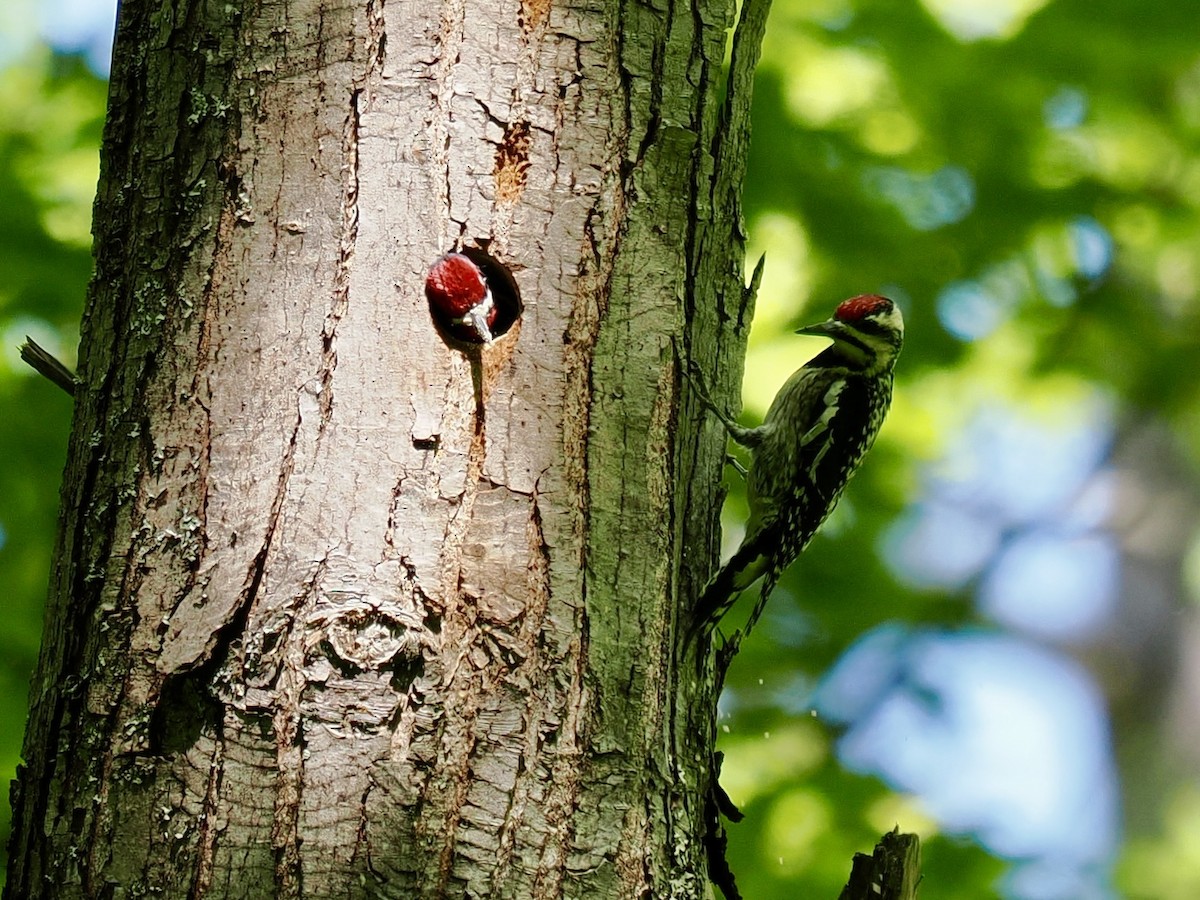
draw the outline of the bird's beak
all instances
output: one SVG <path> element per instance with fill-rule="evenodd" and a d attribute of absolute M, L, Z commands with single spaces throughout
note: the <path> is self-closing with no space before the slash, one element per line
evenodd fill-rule
<path fill-rule="evenodd" d="M 801 334 L 827 337 L 836 340 L 844 331 L 844 325 L 835 319 L 830 319 L 823 322 L 805 326 L 796 330 L 795 334 Z"/>
<path fill-rule="evenodd" d="M 487 321 L 487 311 L 472 310 L 464 318 L 470 325 L 485 344 L 491 344 L 493 340 L 493 336 L 490 331 Z"/>

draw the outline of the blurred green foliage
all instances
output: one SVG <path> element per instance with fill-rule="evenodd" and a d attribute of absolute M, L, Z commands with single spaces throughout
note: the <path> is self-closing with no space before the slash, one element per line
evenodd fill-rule
<path fill-rule="evenodd" d="M 0 403 L 5 424 L 0 433 L 0 584 L 4 585 L 6 625 L 0 636 L 0 776 L 7 785 L 19 760 L 29 681 L 38 650 L 71 410 L 71 399 L 20 362 L 17 348 L 27 335 L 73 366 L 84 292 L 91 270 L 90 234 L 91 204 L 95 191 L 106 86 L 76 58 L 57 56 L 44 48 L 0 70 Z M 10 819 L 6 805 L 1 836 L 6 846 Z"/>
<path fill-rule="evenodd" d="M 767 262 L 744 381 L 745 421 L 758 422 L 781 381 L 820 344 L 790 331 L 826 316 L 839 299 L 863 292 L 886 292 L 904 305 L 908 336 L 897 374 L 897 399 L 881 438 L 825 529 L 783 581 L 765 619 L 732 667 L 724 726 L 725 783 L 748 817 L 731 828 L 731 863 L 748 898 L 834 897 L 845 880 L 851 851 L 865 851 L 894 824 L 924 839 L 924 896 L 938 899 L 996 897 L 1004 865 L 965 838 L 942 835 L 916 799 L 897 796 L 876 780 L 847 773 L 836 761 L 834 732 L 798 704 L 849 645 L 872 626 L 891 621 L 954 627 L 983 619 L 972 607 L 972 585 L 940 590 L 906 584 L 880 560 L 881 537 L 919 493 L 922 469 L 937 459 L 985 404 L 1005 405 L 1051 427 L 1110 397 L 1119 427 L 1148 419 L 1165 428 L 1171 448 L 1181 457 L 1181 496 L 1195 490 L 1200 453 L 1200 303 L 1200 57 L 1194 8 L 1186 4 L 1108 0 L 775 0 L 757 80 L 746 208 L 753 259 L 765 251 Z M 1115 742 L 1126 800 L 1126 853 L 1117 866 L 1117 891 L 1137 898 L 1197 896 L 1200 868 L 1194 835 L 1200 833 L 1199 778 L 1165 750 L 1162 711 L 1145 709 L 1137 720 L 1115 716 Z M 735 545 L 745 513 L 739 478 L 730 476 L 726 542 Z"/>
<path fill-rule="evenodd" d="M 1054 423 L 1091 401 L 1097 387 L 1117 404 L 1119 422 L 1152 417 L 1166 428 L 1193 487 L 1200 458 L 1200 399 L 1195 388 L 1200 337 L 1200 60 L 1195 11 L 1187 2 L 1110 0 L 775 0 L 756 88 L 753 141 L 746 201 L 753 256 L 768 255 L 745 381 L 746 418 L 757 422 L 778 385 L 818 344 L 790 330 L 827 315 L 839 298 L 866 291 L 888 292 L 904 305 L 909 330 L 895 407 L 878 445 L 827 527 L 783 582 L 766 618 L 733 667 L 724 724 L 725 784 L 748 818 L 731 829 L 731 860 L 747 898 L 836 897 L 852 857 L 897 823 L 924 838 L 924 897 L 943 899 L 992 897 L 1005 864 L 965 838 L 943 835 L 914 799 L 839 766 L 831 728 L 786 698 L 803 697 L 855 638 L 885 620 L 953 626 L 976 620 L 968 590 L 938 590 L 902 585 L 877 553 L 880 536 L 915 497 L 923 464 L 936 460 L 980 404 L 1001 401 Z M 0 445 L 0 583 L 8 586 L 8 626 L 0 637 L 0 778 L 10 778 L 18 761 L 28 679 L 36 657 L 71 402 L 19 363 L 15 348 L 27 333 L 71 363 L 90 262 L 88 233 L 105 87 L 79 60 L 43 51 L 0 70 L 0 398 L 6 419 Z M 1145 798 L 1129 823 L 1117 879 L 1130 898 L 1185 898 L 1200 892 L 1200 778 L 1156 757 L 1155 723 L 1142 721 L 1138 734 L 1117 740 L 1126 792 Z M 726 511 L 731 542 L 745 513 L 735 477 Z M 945 288 L 962 285 L 957 307 Z"/>

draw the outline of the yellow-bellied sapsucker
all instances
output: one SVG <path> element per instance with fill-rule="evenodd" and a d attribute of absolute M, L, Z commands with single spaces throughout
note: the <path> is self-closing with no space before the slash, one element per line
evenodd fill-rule
<path fill-rule="evenodd" d="M 451 337 L 472 344 L 491 344 L 499 310 L 484 272 L 473 258 L 463 253 L 449 252 L 438 259 L 426 275 L 425 293 L 434 313 L 449 330 Z"/>
<path fill-rule="evenodd" d="M 777 394 L 761 426 L 742 428 L 712 402 L 701 382 L 696 385 L 701 401 L 716 414 L 732 438 L 753 452 L 747 487 L 750 515 L 742 545 L 706 585 L 694 609 L 689 631 L 694 635 L 714 628 L 741 591 L 763 576 L 759 601 L 745 629 L 752 627 L 782 572 L 801 552 L 834 507 L 847 482 L 874 441 L 891 402 L 894 365 L 904 340 L 901 310 L 888 298 L 865 294 L 842 302 L 829 320 L 799 329 L 796 333 L 829 337 L 834 343 L 794 373 Z"/>

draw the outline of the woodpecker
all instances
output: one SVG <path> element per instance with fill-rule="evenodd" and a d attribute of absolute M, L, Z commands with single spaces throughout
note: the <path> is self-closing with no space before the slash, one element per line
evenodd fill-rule
<path fill-rule="evenodd" d="M 491 289 L 480 267 L 464 253 L 451 252 L 440 257 L 428 272 L 425 285 L 426 296 L 435 314 L 453 337 L 471 344 L 490 344 L 493 340 L 492 327 L 495 323 L 498 311 Z"/>
<path fill-rule="evenodd" d="M 713 411 L 735 441 L 751 450 L 752 462 L 746 478 L 750 514 L 742 544 L 706 585 L 695 608 L 689 633 L 711 632 L 742 590 L 763 577 L 759 600 L 744 631 L 751 629 L 782 572 L 802 551 L 835 506 L 848 481 L 875 439 L 891 402 L 894 365 L 903 342 L 903 315 L 891 299 L 876 295 L 860 295 L 840 303 L 830 320 L 798 329 L 796 333 L 829 337 L 834 342 L 793 374 L 776 395 L 761 426 L 743 428 L 714 404 L 697 373 L 693 375 L 700 401 Z"/>

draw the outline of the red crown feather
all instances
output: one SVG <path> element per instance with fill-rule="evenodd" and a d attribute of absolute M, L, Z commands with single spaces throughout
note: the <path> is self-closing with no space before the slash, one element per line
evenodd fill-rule
<path fill-rule="evenodd" d="M 893 305 L 891 299 L 878 295 L 860 295 L 844 301 L 837 308 L 833 317 L 842 322 L 855 322 L 878 313 L 890 311 Z"/>

